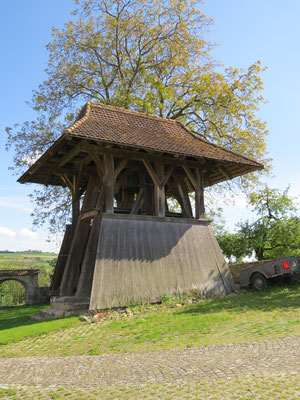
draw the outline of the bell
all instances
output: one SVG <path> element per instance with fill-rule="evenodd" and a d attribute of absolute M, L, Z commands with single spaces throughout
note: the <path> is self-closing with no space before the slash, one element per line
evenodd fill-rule
<path fill-rule="evenodd" d="M 129 178 L 125 187 L 123 188 L 126 190 L 138 189 L 139 187 L 139 181 L 138 177 L 136 173 L 132 173 Z"/>

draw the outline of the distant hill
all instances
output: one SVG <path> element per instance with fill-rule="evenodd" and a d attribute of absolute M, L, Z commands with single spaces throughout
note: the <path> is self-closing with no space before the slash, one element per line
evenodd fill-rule
<path fill-rule="evenodd" d="M 7 250 L 3 251 L 0 251 L 0 270 L 9 269 L 27 269 L 31 268 L 40 270 L 39 279 L 39 286 L 47 286 L 50 284 L 51 276 L 52 276 L 58 254 L 54 253 L 30 250 L 21 252 L 21 251 L 12 252 Z"/>
<path fill-rule="evenodd" d="M 34 254 L 53 255 L 57 255 L 56 253 L 50 252 L 44 252 L 40 250 L 32 250 L 18 251 L 0 250 L 0 254 L 29 254 L 27 253 Z"/>

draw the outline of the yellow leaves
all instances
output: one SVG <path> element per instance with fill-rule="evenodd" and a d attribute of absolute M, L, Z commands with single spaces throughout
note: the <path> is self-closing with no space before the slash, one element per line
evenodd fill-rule
<path fill-rule="evenodd" d="M 63 30 L 54 29 L 52 33 L 53 41 L 48 45 L 49 55 L 47 78 L 33 98 L 34 107 L 54 114 L 56 118 L 64 107 L 81 104 L 88 99 L 101 99 L 104 103 L 116 105 L 150 113 L 180 118 L 200 134 L 221 145 L 262 161 L 265 157 L 265 137 L 267 133 L 265 124 L 258 120 L 255 113 L 263 99 L 261 93 L 263 85 L 260 75 L 264 69 L 259 61 L 245 69 L 215 67 L 215 63 L 210 54 L 211 48 L 203 36 L 212 20 L 200 12 L 198 0 L 138 0 L 127 2 L 119 0 L 110 0 L 105 3 L 98 0 L 77 1 L 79 8 L 78 17 L 64 25 Z"/>

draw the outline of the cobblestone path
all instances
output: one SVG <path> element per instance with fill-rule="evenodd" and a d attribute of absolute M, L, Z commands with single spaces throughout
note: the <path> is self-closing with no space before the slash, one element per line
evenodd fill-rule
<path fill-rule="evenodd" d="M 237 378 L 243 376 L 255 376 L 297 373 L 300 369 L 300 335 L 289 337 L 262 341 L 222 345 L 218 345 L 180 350 L 173 350 L 142 353 L 113 354 L 97 356 L 49 357 L 0 358 L 0 385 L 15 385 L 29 387 L 74 387 L 90 389 L 96 387 L 128 384 L 132 385 L 144 383 L 167 383 L 191 382 L 199 379 L 226 378 Z"/>

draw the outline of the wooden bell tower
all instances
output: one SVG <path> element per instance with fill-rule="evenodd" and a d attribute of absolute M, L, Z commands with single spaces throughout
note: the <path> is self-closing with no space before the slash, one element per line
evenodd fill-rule
<path fill-rule="evenodd" d="M 104 308 L 156 301 L 164 295 L 180 294 L 196 289 L 205 295 L 231 292 L 234 287 L 230 272 L 214 236 L 209 220 L 205 219 L 204 187 L 262 168 L 257 162 L 204 141 L 190 132 L 179 122 L 95 103 L 89 102 L 82 109 L 76 121 L 18 181 L 31 182 L 69 187 L 72 197 L 72 225 L 67 225 L 51 286 L 52 306 L 57 312 L 65 315 L 86 308 Z M 179 213 L 169 209 L 168 199 L 176 200 L 180 209 Z M 190 201 L 191 193 L 195 200 L 194 210 Z"/>

